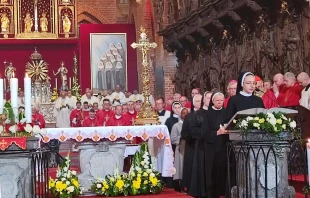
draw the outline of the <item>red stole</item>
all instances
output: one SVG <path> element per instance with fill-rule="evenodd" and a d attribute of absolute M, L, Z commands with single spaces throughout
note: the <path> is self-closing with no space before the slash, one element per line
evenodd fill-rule
<path fill-rule="evenodd" d="M 81 127 L 81 125 L 83 118 L 82 109 L 74 109 L 70 114 L 70 126 L 73 127 Z M 76 122 L 75 124 L 72 122 L 74 118 L 76 118 Z"/>
<path fill-rule="evenodd" d="M 88 110 L 83 109 L 82 112 L 83 119 L 82 120 L 86 119 L 85 118 L 89 117 L 89 110 L 87 109 Z"/>
<path fill-rule="evenodd" d="M 299 101 L 301 97 L 302 88 L 296 81 L 291 87 L 287 87 L 281 91 L 280 90 L 279 97 L 277 98 L 278 104 L 282 107 L 297 106 L 299 105 Z"/>
<path fill-rule="evenodd" d="M 134 111 L 135 112 L 131 113 L 128 111 L 126 114 L 126 115 L 130 121 L 132 121 L 136 119 L 137 113 L 134 109 Z"/>
<path fill-rule="evenodd" d="M 103 109 L 101 110 L 97 113 L 98 117 L 102 123 L 106 122 L 108 119 L 114 116 L 114 112 L 111 110 L 105 111 L 107 110 Z"/>
<path fill-rule="evenodd" d="M 224 105 L 224 108 L 227 108 L 228 103 L 230 98 L 230 96 L 226 98 L 225 97 L 224 103 L 223 107 Z"/>
<path fill-rule="evenodd" d="M 118 119 L 117 120 L 116 116 L 112 116 L 111 119 L 110 117 L 106 124 L 106 126 L 131 126 L 132 124 L 128 118 L 128 117 L 123 115 Z"/>
<path fill-rule="evenodd" d="M 41 114 L 37 113 L 33 114 L 32 115 L 32 125 L 39 125 L 40 128 L 45 128 L 45 122 L 44 118 Z"/>
<path fill-rule="evenodd" d="M 82 127 L 93 127 L 102 126 L 100 123 L 98 118 L 96 116 L 94 119 L 90 119 L 90 117 L 87 117 L 87 119 L 86 117 L 82 123 Z"/>

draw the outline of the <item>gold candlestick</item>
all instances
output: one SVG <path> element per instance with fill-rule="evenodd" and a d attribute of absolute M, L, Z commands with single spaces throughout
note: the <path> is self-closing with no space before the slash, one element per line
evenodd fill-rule
<path fill-rule="evenodd" d="M 149 69 L 148 64 L 149 66 L 147 54 L 151 47 L 152 48 L 156 48 L 157 46 L 156 42 L 150 43 L 148 38 L 147 37 L 146 31 L 141 25 L 140 32 L 140 38 L 138 42 L 139 43 L 133 43 L 132 42 L 131 47 L 135 49 L 136 48 L 140 49 L 142 52 L 142 72 L 141 76 L 142 80 L 142 92 L 144 99 L 144 101 L 142 105 L 141 111 L 139 112 L 135 121 L 135 125 L 157 124 L 159 124 L 158 115 L 153 109 L 152 107 L 149 99 L 150 95 L 150 86 L 149 88 L 150 80 Z"/>
<path fill-rule="evenodd" d="M 80 101 L 81 99 L 80 90 L 80 86 L 78 82 L 78 67 L 76 54 L 74 54 L 74 59 L 73 57 L 74 62 L 74 66 L 73 73 L 74 73 L 73 80 L 73 85 L 71 89 L 72 91 L 72 95 L 76 96 L 77 100 Z"/>

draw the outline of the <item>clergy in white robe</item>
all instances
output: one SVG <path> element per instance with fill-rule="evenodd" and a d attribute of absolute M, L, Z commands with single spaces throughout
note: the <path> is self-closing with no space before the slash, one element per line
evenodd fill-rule
<path fill-rule="evenodd" d="M 297 80 L 302 87 L 304 87 L 301 94 L 301 98 L 299 102 L 301 106 L 306 107 L 304 108 L 310 109 L 310 78 L 308 74 L 304 72 L 302 72 L 297 76 Z"/>
<path fill-rule="evenodd" d="M 99 100 L 98 97 L 94 96 L 93 95 L 92 90 L 91 90 L 88 88 L 87 88 L 84 95 L 81 98 L 81 103 L 84 104 L 84 102 L 88 102 L 88 106 L 91 107 L 92 107 L 92 106 L 95 102 L 99 104 Z"/>
<path fill-rule="evenodd" d="M 115 92 L 114 91 L 111 95 L 111 100 L 110 100 L 112 105 L 114 106 L 119 105 L 124 103 L 126 97 L 124 93 L 120 91 L 120 85 L 116 85 Z"/>
<path fill-rule="evenodd" d="M 129 100 L 135 102 L 139 100 L 143 101 L 143 96 L 140 94 L 139 94 L 137 90 L 133 90 L 133 94 L 131 96 L 130 94 Z"/>
<path fill-rule="evenodd" d="M 56 127 L 59 128 L 65 128 L 70 127 L 70 114 L 73 109 L 74 109 L 74 104 L 70 103 L 73 102 L 67 96 L 65 91 L 61 91 L 60 96 L 55 102 L 56 116 Z"/>
<path fill-rule="evenodd" d="M 73 91 L 69 90 L 68 91 L 67 97 L 69 98 L 70 101 L 71 99 L 70 104 L 71 102 L 74 106 L 74 110 L 76 107 L 77 100 L 76 96 L 74 96 L 73 97 L 72 92 Z"/>

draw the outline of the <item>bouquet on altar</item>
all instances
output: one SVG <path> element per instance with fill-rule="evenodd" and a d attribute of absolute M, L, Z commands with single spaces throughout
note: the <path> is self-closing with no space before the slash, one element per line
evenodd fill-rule
<path fill-rule="evenodd" d="M 99 178 L 95 181 L 93 181 L 91 188 L 92 192 L 98 195 L 113 196 L 126 195 L 156 194 L 160 193 L 163 189 L 163 185 L 160 179 L 161 176 L 159 172 L 155 170 L 153 165 L 151 163 L 151 157 L 148 151 L 148 147 L 146 143 L 141 145 L 140 151 L 137 151 L 134 156 L 129 173 L 119 174 L 118 168 L 114 171 L 114 175 L 108 175 L 104 178 Z"/>
<path fill-rule="evenodd" d="M 76 171 L 72 170 L 71 172 L 70 167 L 70 161 L 69 154 L 64 160 L 61 166 L 58 168 L 56 176 L 58 178 L 54 179 L 50 178 L 49 181 L 49 189 L 51 193 L 55 196 L 59 196 L 61 198 L 69 198 L 82 194 L 82 190 L 79 183 Z"/>
<path fill-rule="evenodd" d="M 236 120 L 233 120 L 233 123 L 236 123 L 235 128 L 241 130 L 245 133 L 246 133 L 251 130 L 261 130 L 266 132 L 272 135 L 278 135 L 282 132 L 287 131 L 295 131 L 296 127 L 296 122 L 290 118 L 288 118 L 281 112 L 274 112 L 272 113 L 260 113 L 254 116 L 248 116 L 244 118 L 240 118 Z"/>

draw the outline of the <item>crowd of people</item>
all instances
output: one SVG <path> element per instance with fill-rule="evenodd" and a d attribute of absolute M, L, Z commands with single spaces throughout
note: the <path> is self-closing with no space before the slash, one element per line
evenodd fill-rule
<path fill-rule="evenodd" d="M 150 97 L 152 105 L 158 114 L 160 123 L 166 125 L 171 136 L 171 141 L 175 155 L 174 165 L 177 171 L 172 180 L 163 179 L 167 186 L 179 191 L 184 191 L 194 197 L 208 197 L 213 198 L 227 195 L 227 144 L 229 140 L 225 124 L 239 111 L 252 108 L 263 108 L 288 107 L 301 105 L 310 110 L 310 79 L 308 73 L 302 72 L 296 77 L 294 73 L 276 74 L 272 81 L 264 80 L 250 72 L 242 72 L 238 79 L 229 82 L 225 93 L 217 90 L 208 91 L 201 93 L 199 88 L 192 89 L 190 98 L 177 93 L 167 99 L 160 97 L 156 98 Z M 92 90 L 86 89 L 79 103 L 70 91 L 61 90 L 59 98 L 55 101 L 55 115 L 57 119 L 56 125 L 63 128 L 68 127 L 116 126 L 128 126 L 133 125 L 137 114 L 140 111 L 144 98 L 136 89 L 132 92 L 122 92 L 118 84 L 113 91 L 106 90 L 94 97 Z"/>

